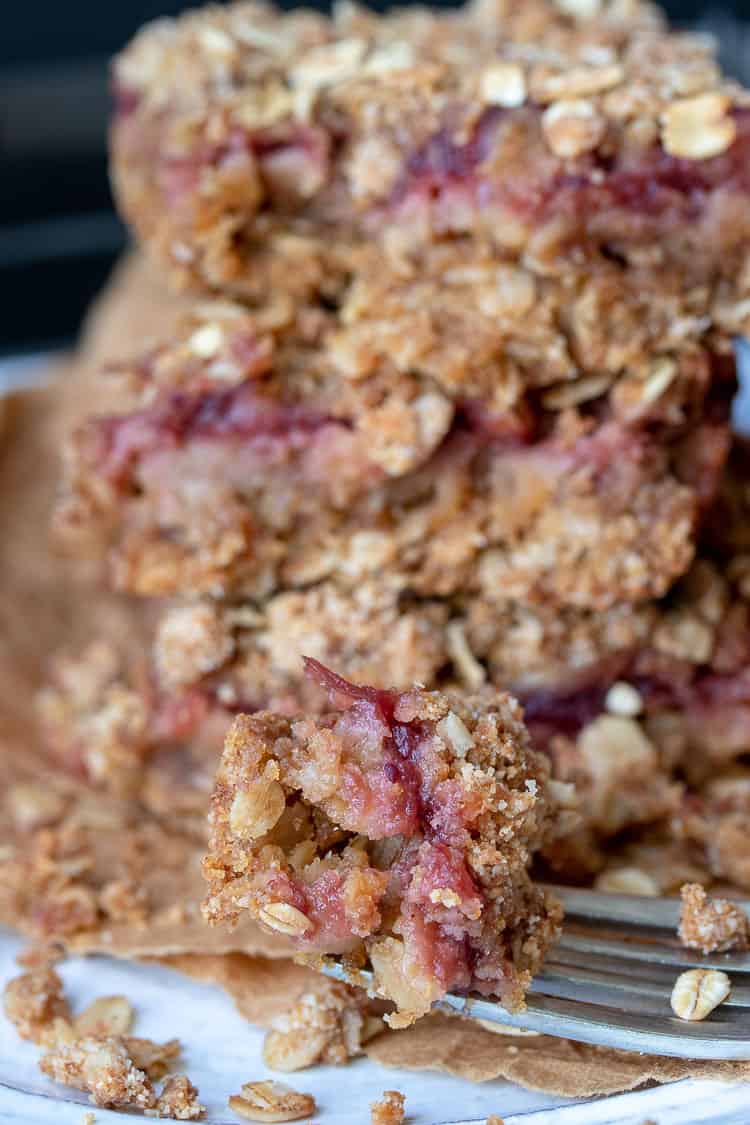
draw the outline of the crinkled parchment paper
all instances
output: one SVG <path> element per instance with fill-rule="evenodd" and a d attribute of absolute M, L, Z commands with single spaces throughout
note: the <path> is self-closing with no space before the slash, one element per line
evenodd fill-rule
<path fill-rule="evenodd" d="M 18 782 L 33 779 L 59 793 L 68 815 L 78 816 L 93 853 L 92 887 L 118 874 L 121 867 L 121 842 L 127 832 L 140 848 L 140 866 L 133 867 L 153 906 L 146 923 L 110 925 L 77 936 L 71 945 L 79 951 L 105 951 L 124 958 L 169 956 L 165 963 L 201 981 L 217 984 L 233 997 L 242 1015 L 264 1026 L 308 987 L 311 974 L 288 961 L 266 960 L 284 953 L 277 943 L 250 927 L 229 934 L 203 926 L 196 908 L 202 892 L 199 868 L 203 842 L 127 802 L 109 803 L 69 778 L 59 776 L 46 758 L 34 721 L 33 700 L 50 656 L 63 646 L 73 648 L 92 635 L 110 630 L 139 642 L 143 607 L 107 594 L 51 548 L 46 527 L 59 473 L 58 458 L 62 435 L 75 417 L 107 393 L 93 373 L 102 360 L 128 356 L 152 339 L 167 334 L 184 304 L 163 295 L 143 261 L 134 257 L 122 266 L 90 319 L 79 356 L 62 366 L 46 389 L 13 394 L 7 402 L 0 442 L 0 783 L 5 794 Z M 530 1088 L 580 1096 L 627 1090 L 652 1081 L 667 1082 L 688 1076 L 750 1080 L 750 1064 L 693 1063 L 593 1048 L 543 1037 L 503 1036 L 463 1020 L 435 1015 L 404 1031 L 384 1033 L 366 1048 L 370 1058 L 387 1066 L 444 1071 L 475 1082 L 502 1077 Z M 0 887 L 0 921 L 33 931 L 34 907 L 15 887 Z M 6 810 L 0 824 L 0 846 L 18 841 L 17 832 Z"/>

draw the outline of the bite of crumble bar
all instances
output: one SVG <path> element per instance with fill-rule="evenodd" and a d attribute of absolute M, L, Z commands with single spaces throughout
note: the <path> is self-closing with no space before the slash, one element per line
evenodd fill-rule
<path fill-rule="evenodd" d="M 228 735 L 212 799 L 210 848 L 203 869 L 210 888 L 203 911 L 210 923 L 233 922 L 247 910 L 268 929 L 288 936 L 304 955 L 342 955 L 351 966 L 373 965 L 375 993 L 394 1002 L 398 1010 L 390 1022 L 403 1026 L 427 1011 L 447 990 L 476 990 L 514 1008 L 522 1007 L 527 988 L 560 924 L 559 906 L 530 881 L 531 856 L 553 830 L 554 802 L 545 760 L 531 750 L 518 706 L 509 696 L 493 693 L 468 696 L 415 689 L 401 693 L 353 685 L 309 659 L 307 672 L 325 685 L 340 708 L 320 717 L 292 719 L 269 713 L 238 717 Z"/>

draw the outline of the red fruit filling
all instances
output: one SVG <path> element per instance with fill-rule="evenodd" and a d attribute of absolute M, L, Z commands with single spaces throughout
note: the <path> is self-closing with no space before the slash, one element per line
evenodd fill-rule
<path fill-rule="evenodd" d="M 327 427 L 347 428 L 346 424 L 293 404 L 285 404 L 259 394 L 252 385 L 243 384 L 224 390 L 195 393 L 172 392 L 159 401 L 156 406 L 126 415 L 100 418 L 89 424 L 88 431 L 93 437 L 93 459 L 99 472 L 115 486 L 124 487 L 137 462 L 150 454 L 181 447 L 192 441 L 236 441 L 261 443 L 270 448 L 280 445 L 293 449 L 310 443 L 312 437 Z"/>
<path fill-rule="evenodd" d="M 535 134 L 538 130 L 533 118 L 541 112 L 534 107 L 514 112 L 494 107 L 484 111 L 470 140 L 458 144 L 447 129 L 438 133 L 410 159 L 389 204 L 393 208 L 409 207 L 410 201 L 421 198 L 436 202 L 460 195 L 478 209 L 496 203 L 518 214 L 531 224 L 561 215 L 582 220 L 617 210 L 675 225 L 700 219 L 711 193 L 721 190 L 746 194 L 750 189 L 750 110 L 736 109 L 733 114 L 737 129 L 737 137 L 726 153 L 701 161 L 673 157 L 656 145 L 644 152 L 606 157 L 598 153 L 578 158 L 549 176 L 522 180 L 517 176 L 505 178 L 489 169 L 504 126 L 508 120 L 525 121 Z"/>

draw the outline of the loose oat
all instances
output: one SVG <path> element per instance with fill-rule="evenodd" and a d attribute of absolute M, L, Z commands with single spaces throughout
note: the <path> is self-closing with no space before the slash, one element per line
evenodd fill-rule
<path fill-rule="evenodd" d="M 315 1100 L 311 1095 L 298 1092 L 280 1083 L 269 1081 L 259 1081 L 244 1084 L 241 1088 L 241 1094 L 230 1096 L 228 1103 L 230 1108 L 239 1116 L 247 1120 L 259 1122 L 285 1122 L 299 1120 L 314 1113 L 316 1108 Z"/>
<path fill-rule="evenodd" d="M 499 105 L 507 107 L 516 107 L 522 105 L 526 99 L 526 84 L 523 70 L 520 65 L 512 63 L 499 63 L 489 67 L 482 73 L 480 83 L 482 99 L 489 104 Z"/>
<path fill-rule="evenodd" d="M 658 897 L 661 893 L 661 888 L 654 878 L 647 872 L 635 867 L 614 867 L 598 875 L 594 885 L 596 890 L 606 893 L 639 895 L 653 897 Z"/>
<path fill-rule="evenodd" d="M 612 714 L 627 717 L 635 717 L 643 711 L 643 700 L 637 689 L 628 683 L 617 681 L 609 689 L 605 698 L 605 709 Z"/>
<path fill-rule="evenodd" d="M 270 928 L 285 934 L 293 936 L 299 936 L 303 935 L 312 928 L 312 924 L 307 916 L 290 904 L 285 902 L 269 902 L 259 911 L 259 919 Z"/>
<path fill-rule="evenodd" d="M 132 1006 L 127 998 L 123 996 L 101 997 L 94 1001 L 73 1020 L 76 1033 L 79 1037 L 91 1037 L 102 1038 L 125 1035 L 131 1030 L 135 1015 Z"/>
<path fill-rule="evenodd" d="M 695 969 L 682 973 L 676 980 L 671 997 L 671 1007 L 679 1018 L 690 1021 L 704 1020 L 712 1011 L 728 997 L 731 989 L 731 982 L 726 973 L 717 970 Z"/>

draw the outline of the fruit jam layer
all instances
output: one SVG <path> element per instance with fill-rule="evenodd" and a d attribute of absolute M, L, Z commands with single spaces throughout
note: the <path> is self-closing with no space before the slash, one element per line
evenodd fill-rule
<path fill-rule="evenodd" d="M 502 128 L 511 120 L 522 121 L 531 135 L 538 133 L 538 110 L 509 111 L 492 107 L 482 114 L 471 139 L 457 144 L 447 131 L 438 133 L 418 152 L 411 157 L 389 203 L 390 208 L 408 207 L 411 198 L 439 200 L 442 195 L 458 198 L 458 194 L 477 209 L 497 204 L 532 224 L 559 217 L 581 220 L 585 225 L 611 212 L 626 212 L 646 220 L 657 220 L 668 228 L 684 223 L 693 223 L 703 217 L 713 192 L 721 191 L 742 196 L 750 194 L 750 110 L 736 109 L 733 114 L 737 136 L 727 151 L 702 161 L 671 156 L 658 144 L 641 151 L 611 154 L 591 153 L 549 168 L 549 159 L 537 175 L 532 164 L 526 170 L 525 178 L 503 176 L 503 165 L 495 162 L 502 149 Z"/>
<path fill-rule="evenodd" d="M 316 409 L 314 395 L 310 401 L 285 401 L 283 395 L 264 393 L 262 377 L 271 361 L 260 339 L 233 341 L 233 352 L 245 379 L 222 389 L 187 367 L 179 388 L 158 390 L 150 405 L 124 414 L 91 419 L 83 428 L 85 457 L 93 471 L 113 487 L 127 492 L 129 483 L 138 476 L 138 466 L 152 456 L 202 443 L 216 447 L 223 443 L 231 454 L 256 446 L 259 463 L 266 452 L 270 464 L 286 462 L 313 446 L 358 444 L 357 431 L 367 427 L 370 410 L 363 399 L 361 416 Z M 554 434 L 559 412 L 543 409 L 531 394 L 510 411 L 499 412 L 480 399 L 456 400 L 446 437 L 444 425 L 436 430 L 432 446 L 425 445 L 424 456 L 437 449 L 440 440 L 448 447 L 453 439 L 470 435 L 475 448 L 490 444 L 501 456 L 504 451 L 539 459 L 540 469 L 547 461 L 554 471 L 589 465 L 597 472 L 604 471 L 612 457 L 619 454 L 637 462 L 645 459 L 651 430 L 658 442 L 672 441 L 694 416 L 701 417 L 703 442 L 698 442 L 700 473 L 686 460 L 685 475 L 695 477 L 695 484 L 710 495 L 714 472 L 703 473 L 703 447 L 708 441 L 712 449 L 704 455 L 707 463 L 717 458 L 735 384 L 733 363 L 721 356 L 700 357 L 688 363 L 678 422 L 670 419 L 668 406 L 662 418 L 659 398 L 635 410 L 632 419 L 618 418 L 606 391 L 580 409 L 585 431 L 575 444 Z M 360 436 L 359 462 L 367 461 L 367 439 Z M 329 386 L 317 399 L 321 405 L 336 398 Z M 373 461 L 368 484 L 382 475 Z M 144 364 L 143 382 L 149 384 L 148 364 Z"/>
<path fill-rule="evenodd" d="M 700 258 L 721 275 L 729 265 L 721 259 L 729 251 L 740 252 L 749 237 L 746 210 L 750 196 L 750 109 L 736 107 L 731 113 L 735 140 L 725 151 L 701 160 L 671 155 L 658 142 L 641 148 L 601 148 L 563 159 L 553 155 L 543 139 L 543 106 L 529 105 L 513 110 L 492 106 L 481 112 L 468 139 L 456 139 L 456 131 L 444 125 L 409 154 L 396 134 L 375 135 L 375 142 L 398 153 L 399 168 L 379 190 L 362 194 L 350 177 L 353 157 L 369 138 L 332 132 L 323 125 L 283 122 L 268 129 L 249 130 L 233 124 L 220 144 L 198 138 L 169 155 L 170 115 L 142 121 L 134 107 L 136 94 L 120 95 L 127 109 L 115 126 L 115 159 L 121 182 L 123 208 L 138 227 L 144 198 L 152 215 L 150 226 L 172 226 L 175 238 L 191 249 L 191 238 L 203 239 L 212 216 L 232 214 L 235 224 L 248 233 L 261 212 L 304 218 L 337 235 L 352 238 L 357 230 L 371 237 L 401 221 L 412 238 L 482 229 L 513 248 L 544 226 L 561 220 L 566 229 L 562 242 L 570 253 L 581 247 L 599 247 L 614 254 L 631 246 L 646 247 L 656 234 L 676 239 L 663 245 L 665 253 L 694 244 L 704 221 L 713 233 L 711 244 L 700 244 Z M 129 195 L 127 170 L 149 187 Z M 453 116 L 468 116 L 463 106 Z M 150 151 L 154 159 L 141 166 Z"/>

